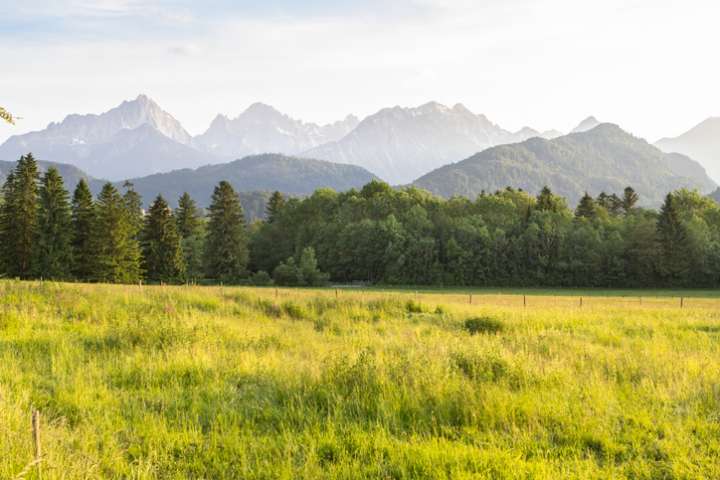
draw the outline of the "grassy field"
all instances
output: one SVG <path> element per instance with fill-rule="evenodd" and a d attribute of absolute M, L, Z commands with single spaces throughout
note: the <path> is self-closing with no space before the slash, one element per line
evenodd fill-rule
<path fill-rule="evenodd" d="M 617 297 L 578 292 L 535 292 L 531 296 L 478 292 L 447 291 L 282 290 L 241 288 L 117 286 L 5 282 L 0 282 L 0 479 L 38 478 L 35 468 L 23 470 L 33 459 L 32 409 L 41 411 L 42 479 L 167 478 L 317 479 L 321 478 L 478 479 L 697 479 L 720 478 L 720 299 L 687 294 L 619 292 Z"/>

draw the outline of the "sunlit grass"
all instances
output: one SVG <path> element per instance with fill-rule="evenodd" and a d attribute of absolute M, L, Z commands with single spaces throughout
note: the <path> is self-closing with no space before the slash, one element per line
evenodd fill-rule
<path fill-rule="evenodd" d="M 0 478 L 14 478 L 33 458 L 30 412 L 36 407 L 42 414 L 43 478 L 433 478 L 647 478 L 720 478 L 720 299 L 695 297 L 680 302 L 679 295 L 582 296 L 553 292 L 532 295 L 468 292 L 255 289 L 218 287 L 156 287 L 0 282 Z"/>

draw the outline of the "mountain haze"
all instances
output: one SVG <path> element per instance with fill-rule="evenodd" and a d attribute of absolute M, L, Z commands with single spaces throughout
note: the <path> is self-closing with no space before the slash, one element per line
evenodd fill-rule
<path fill-rule="evenodd" d="M 687 132 L 675 138 L 664 138 L 658 141 L 655 145 L 662 150 L 666 152 L 677 152 L 688 156 L 699 162 L 707 169 L 709 176 L 713 178 L 716 182 L 720 182 L 720 117 L 712 117 L 707 119 Z"/>
<path fill-rule="evenodd" d="M 414 108 L 386 108 L 366 118 L 351 132 L 343 138 L 307 151 L 302 156 L 362 166 L 390 183 L 401 184 L 407 183 L 421 175 L 448 163 L 456 161 L 495 145 L 520 141 L 543 134 L 528 128 L 515 133 L 510 132 L 494 124 L 483 115 L 476 115 L 461 104 L 449 107 L 433 102 Z"/>
<path fill-rule="evenodd" d="M 327 187 L 339 191 L 360 187 L 377 177 L 360 167 L 309 159 L 290 157 L 277 154 L 251 156 L 225 164 L 210 165 L 195 169 L 184 169 L 129 180 L 147 203 L 160 193 L 173 205 L 183 192 L 187 192 L 203 207 L 208 206 L 214 187 L 222 180 L 229 181 L 237 192 L 271 192 L 277 190 L 289 195 L 307 195 L 319 188 Z"/>
<path fill-rule="evenodd" d="M 60 123 L 52 123 L 44 130 L 11 137 L 0 147 L 0 158 L 14 160 L 31 151 L 38 159 L 75 165 L 91 175 L 115 180 L 132 176 L 139 176 L 172 169 L 200 166 L 214 161 L 211 156 L 197 151 L 191 147 L 191 137 L 178 121 L 145 95 L 139 95 L 135 100 L 122 102 L 119 106 L 101 114 L 69 115 Z"/>
<path fill-rule="evenodd" d="M 521 143 L 493 147 L 460 162 L 442 167 L 418 179 L 414 185 L 446 197 L 460 195 L 474 198 L 483 191 L 490 192 L 510 186 L 537 194 L 546 184 L 555 192 L 575 203 L 586 191 L 592 194 L 618 192 L 630 185 L 640 194 L 643 205 L 658 206 L 667 192 L 682 187 L 698 189 L 705 194 L 717 187 L 698 163 L 682 155 L 668 155 L 641 139 L 634 137 L 613 124 L 602 124 L 588 131 L 571 134 L 551 140 L 533 138 Z"/>
<path fill-rule="evenodd" d="M 351 115 L 340 121 L 322 126 L 293 119 L 270 106 L 260 103 L 255 103 L 233 120 L 221 114 L 215 118 L 206 132 L 194 138 L 193 143 L 198 149 L 221 157 L 238 158 L 263 153 L 297 154 L 322 144 L 340 139 L 357 126 L 359 120 Z"/>

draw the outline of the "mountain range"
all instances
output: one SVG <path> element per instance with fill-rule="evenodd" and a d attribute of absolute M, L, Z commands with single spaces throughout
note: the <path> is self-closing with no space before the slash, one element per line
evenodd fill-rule
<path fill-rule="evenodd" d="M 351 132 L 340 140 L 323 145 L 301 154 L 308 157 L 363 166 L 388 182 L 396 184 L 405 184 L 436 168 L 499 144 L 513 143 L 537 136 L 556 136 L 558 132 L 547 132 L 543 134 L 527 127 L 515 133 L 510 132 L 493 123 L 483 115 L 477 115 L 459 103 L 451 108 L 432 101 L 415 109 L 398 107 L 384 109 L 366 118 Z"/>
<path fill-rule="evenodd" d="M 247 157 L 224 164 L 210 165 L 194 169 L 184 169 L 137 178 L 129 180 L 147 203 L 160 193 L 173 205 L 183 192 L 188 192 L 202 208 L 209 205 L 214 187 L 222 180 L 230 182 L 234 189 L 239 192 L 261 191 L 266 192 L 279 191 L 292 196 L 301 196 L 308 195 L 320 188 L 330 188 L 337 191 L 344 191 L 353 188 L 359 188 L 377 177 L 361 167 L 339 164 L 323 161 L 285 156 L 278 154 L 264 154 Z"/>
<path fill-rule="evenodd" d="M 33 152 L 38 159 L 75 165 L 93 176 L 116 180 L 214 164 L 263 153 L 274 153 L 357 165 L 367 169 L 392 184 L 407 183 L 435 168 L 498 144 L 518 142 L 534 136 L 553 138 L 562 134 L 556 131 L 539 132 L 529 127 L 511 133 L 459 104 L 451 108 L 433 102 L 414 108 L 385 108 L 361 121 L 351 115 L 340 121 L 323 125 L 296 120 L 265 104 L 255 103 L 234 119 L 219 114 L 204 133 L 193 138 L 179 122 L 146 95 L 139 95 L 136 99 L 124 102 L 102 114 L 68 115 L 62 122 L 52 123 L 44 130 L 12 136 L 0 146 L 0 160 L 15 160 L 27 152 Z"/>
<path fill-rule="evenodd" d="M 586 192 L 596 195 L 603 191 L 620 193 L 627 186 L 632 186 L 639 194 L 643 205 L 654 206 L 661 204 L 665 194 L 674 189 L 686 187 L 708 193 L 718 186 L 707 175 L 703 167 L 693 160 L 680 154 L 667 154 L 643 140 L 632 136 L 615 125 L 604 123 L 590 129 L 549 140 L 535 137 L 520 143 L 493 147 L 457 163 L 444 166 L 419 178 L 414 184 L 444 197 L 459 195 L 474 198 L 483 191 L 492 192 L 510 185 L 537 194 L 545 184 L 558 194 L 567 197 L 572 205 Z"/>
<path fill-rule="evenodd" d="M 702 163 L 707 170 L 709 175 L 717 182 L 720 182 L 720 117 L 711 117 L 694 127 L 686 133 L 674 138 L 664 138 L 658 141 L 655 145 L 662 150 L 666 152 L 676 152 L 684 154 Z"/>

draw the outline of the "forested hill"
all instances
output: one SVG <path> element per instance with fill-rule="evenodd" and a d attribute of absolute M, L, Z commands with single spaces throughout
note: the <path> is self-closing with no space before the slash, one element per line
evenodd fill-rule
<path fill-rule="evenodd" d="M 211 165 L 192 170 L 184 169 L 130 180 L 147 204 L 160 193 L 173 205 L 183 192 L 188 192 L 202 208 L 208 206 L 214 187 L 222 180 L 228 181 L 237 192 L 263 191 L 267 192 L 280 191 L 287 195 L 296 196 L 308 195 L 317 189 L 326 187 L 338 191 L 343 191 L 361 186 L 376 178 L 373 174 L 360 167 L 309 159 L 304 159 L 275 154 L 265 154 L 247 157 L 225 164 Z"/>
<path fill-rule="evenodd" d="M 67 189 L 72 191 L 81 179 L 85 179 L 88 183 L 92 192 L 95 193 L 99 192 L 105 182 L 104 180 L 94 178 L 90 176 L 85 172 L 78 168 L 72 165 L 47 161 L 37 161 L 38 167 L 42 173 L 51 167 L 55 167 L 63 178 Z M 17 161 L 6 161 L 4 160 L 0 162 L 0 183 L 4 183 L 7 176 L 17 165 Z"/>
<path fill-rule="evenodd" d="M 679 188 L 697 189 L 706 194 L 717 187 L 699 164 L 690 158 L 677 154 L 666 154 L 643 140 L 635 137 L 612 124 L 602 124 L 588 131 L 575 133 L 551 140 L 535 138 L 516 144 L 493 147 L 460 162 L 442 167 L 419 178 L 413 184 L 445 197 L 459 195 L 474 198 L 483 191 L 492 192 L 510 185 L 536 194 L 546 185 L 559 194 L 566 197 L 574 205 L 586 191 L 595 196 L 603 191 L 620 191 L 625 185 L 632 185 L 640 195 L 644 206 L 657 206 L 661 204 L 666 193 Z"/>

